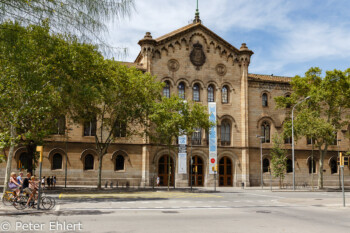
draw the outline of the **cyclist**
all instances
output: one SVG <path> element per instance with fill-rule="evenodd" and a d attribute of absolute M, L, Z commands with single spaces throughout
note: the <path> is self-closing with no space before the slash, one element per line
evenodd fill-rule
<path fill-rule="evenodd" d="M 35 196 L 37 192 L 38 188 L 38 185 L 35 181 L 35 176 L 32 176 L 30 181 L 29 182 L 29 187 L 32 192 L 33 197 L 35 198 Z"/>
<path fill-rule="evenodd" d="M 27 200 L 26 206 L 27 208 L 29 204 L 32 199 L 34 194 L 33 193 L 29 187 L 29 183 L 31 180 L 31 173 L 28 172 L 26 175 L 26 177 L 23 182 L 23 192 L 27 194 L 28 196 L 29 194 L 28 202 Z"/>
<path fill-rule="evenodd" d="M 15 195 L 18 199 L 20 192 L 20 188 L 21 186 L 17 181 L 16 173 L 14 172 L 12 172 L 10 177 L 10 181 L 8 185 L 11 190 L 15 192 Z"/>

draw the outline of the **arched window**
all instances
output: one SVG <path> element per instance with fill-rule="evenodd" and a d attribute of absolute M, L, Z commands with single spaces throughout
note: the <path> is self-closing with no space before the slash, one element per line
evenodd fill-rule
<path fill-rule="evenodd" d="M 314 160 L 309 159 L 308 163 L 309 173 L 309 174 L 314 173 L 316 173 L 316 161 Z"/>
<path fill-rule="evenodd" d="M 291 159 L 287 159 L 286 164 L 286 172 L 289 173 L 293 172 L 292 161 Z"/>
<path fill-rule="evenodd" d="M 169 81 L 165 81 L 165 86 L 163 88 L 163 96 L 167 98 L 171 97 L 170 96 L 170 85 Z"/>
<path fill-rule="evenodd" d="M 201 131 L 202 131 L 201 128 L 196 128 L 192 135 L 192 145 L 201 145 L 201 136 L 202 138 Z"/>
<path fill-rule="evenodd" d="M 121 155 L 117 155 L 115 162 L 116 162 L 115 166 L 115 170 L 118 171 L 124 170 L 124 163 L 125 161 L 124 156 Z"/>
<path fill-rule="evenodd" d="M 52 162 L 52 170 L 61 169 L 62 169 L 62 155 L 58 153 L 57 153 L 53 155 Z"/>
<path fill-rule="evenodd" d="M 262 105 L 263 107 L 267 107 L 268 105 L 268 97 L 266 93 L 263 93 L 262 96 Z"/>
<path fill-rule="evenodd" d="M 222 89 L 222 103 L 228 103 L 229 98 L 228 93 L 228 88 L 227 86 L 223 86 Z"/>
<path fill-rule="evenodd" d="M 95 136 L 96 134 L 96 127 L 97 123 L 96 118 L 93 119 L 89 121 L 86 121 L 84 124 L 84 136 Z"/>
<path fill-rule="evenodd" d="M 93 170 L 94 168 L 94 159 L 93 155 L 89 154 L 87 154 L 84 159 L 84 170 Z"/>
<path fill-rule="evenodd" d="M 208 88 L 208 102 L 214 102 L 214 86 L 213 85 L 209 85 Z"/>
<path fill-rule="evenodd" d="M 198 102 L 200 101 L 200 89 L 199 84 L 195 84 L 193 87 L 193 101 Z"/>
<path fill-rule="evenodd" d="M 230 145 L 231 133 L 230 123 L 227 121 L 223 121 L 221 124 L 221 145 Z"/>
<path fill-rule="evenodd" d="M 178 86 L 178 92 L 179 98 L 184 99 L 185 99 L 185 85 L 182 81 Z"/>
<path fill-rule="evenodd" d="M 269 169 L 270 163 L 269 159 L 265 158 L 263 160 L 263 173 L 268 172 L 269 172 Z"/>
<path fill-rule="evenodd" d="M 28 157 L 27 153 L 23 152 L 25 153 L 21 153 L 19 158 L 18 165 L 18 169 L 27 169 L 28 167 Z"/>
<path fill-rule="evenodd" d="M 331 174 L 339 173 L 338 172 L 338 167 L 336 159 L 332 158 L 330 161 Z"/>
<path fill-rule="evenodd" d="M 266 121 L 264 121 L 261 126 L 261 136 L 265 137 L 263 138 L 262 139 L 262 143 L 270 143 L 270 124 Z"/>

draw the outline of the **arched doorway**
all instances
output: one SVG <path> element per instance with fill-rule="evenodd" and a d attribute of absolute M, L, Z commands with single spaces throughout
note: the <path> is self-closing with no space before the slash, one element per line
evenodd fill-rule
<path fill-rule="evenodd" d="M 204 182 L 204 165 L 203 161 L 198 155 L 192 157 L 192 168 L 191 166 L 192 172 L 192 185 L 195 186 L 203 186 Z M 189 185 L 191 185 L 191 176 L 189 176 L 190 180 L 189 181 Z"/>
<path fill-rule="evenodd" d="M 29 161 L 28 160 L 28 156 L 26 152 L 22 152 L 24 153 L 21 153 L 19 157 L 18 164 L 17 168 L 20 170 L 22 169 L 27 170 L 28 168 L 28 162 L 31 162 Z"/>
<path fill-rule="evenodd" d="M 232 186 L 232 163 L 230 159 L 227 157 L 225 156 L 221 158 L 219 162 L 219 186 Z"/>
<path fill-rule="evenodd" d="M 158 176 L 160 179 L 159 185 L 162 186 L 168 186 L 168 166 L 169 157 L 168 155 L 164 155 L 159 159 L 158 168 Z M 174 167 L 174 163 L 172 158 L 170 156 L 170 168 L 169 170 L 171 171 L 170 176 L 170 183 L 169 185 L 172 186 L 174 185 L 174 171 L 175 171 Z"/>

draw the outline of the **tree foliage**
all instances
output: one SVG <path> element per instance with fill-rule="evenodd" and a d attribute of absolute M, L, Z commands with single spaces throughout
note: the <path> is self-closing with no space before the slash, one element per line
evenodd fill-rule
<path fill-rule="evenodd" d="M 207 130 L 213 125 L 209 120 L 209 115 L 206 106 L 191 102 L 189 103 L 175 96 L 169 98 L 163 97 L 160 102 L 155 103 L 151 113 L 149 117 L 151 123 L 154 125 L 148 133 L 153 141 L 158 142 L 170 146 L 177 137 L 181 135 L 191 135 L 195 130 L 195 128 L 201 128 Z"/>
<path fill-rule="evenodd" d="M 0 38 L 0 116 L 1 120 L 0 125 L 2 143 L 5 147 L 20 143 L 26 146 L 29 156 L 29 161 L 34 161 L 35 148 L 37 144 L 42 144 L 45 138 L 52 134 L 58 118 L 63 115 L 68 115 L 73 112 L 72 100 L 78 99 L 86 89 L 86 77 L 96 80 L 103 67 L 104 59 L 95 46 L 79 43 L 76 37 L 50 33 L 50 28 L 46 22 L 40 25 L 31 25 L 24 27 L 17 23 L 9 22 L 1 23 Z M 33 163 L 29 163 L 27 169 L 32 170 Z M 11 134 L 11 127 L 15 127 Z"/>
<path fill-rule="evenodd" d="M 8 20 L 17 21 L 29 25 L 29 24 L 40 25 L 42 20 L 49 19 L 50 21 L 50 27 L 57 32 L 67 32 L 78 36 L 87 41 L 94 41 L 100 38 L 102 32 L 107 30 L 106 22 L 112 20 L 118 20 L 127 16 L 130 14 L 134 7 L 134 0 L 49 0 L 0 0 L 0 24 Z"/>
<path fill-rule="evenodd" d="M 323 188 L 323 169 L 324 159 L 327 153 L 329 145 L 333 145 L 336 138 L 336 134 L 343 128 L 349 126 L 350 94 L 350 68 L 344 71 L 336 70 L 326 72 L 325 77 L 321 77 L 322 71 L 318 68 L 311 68 L 305 73 L 305 77 L 295 76 L 291 82 L 293 92 L 290 97 L 276 97 L 275 99 L 279 108 L 284 108 L 288 105 L 294 105 L 299 101 L 305 99 L 307 96 L 311 96 L 308 100 L 295 107 L 294 130 L 296 139 L 306 136 L 313 139 L 315 145 L 319 150 L 319 177 L 318 182 L 319 188 Z M 284 126 L 286 136 L 291 136 L 291 121 L 289 117 Z"/>
<path fill-rule="evenodd" d="M 271 157 L 271 165 L 272 169 L 271 170 L 274 177 L 279 178 L 279 185 L 280 189 L 285 177 L 286 168 L 287 164 L 286 163 L 287 159 L 286 154 L 286 150 L 282 148 L 283 142 L 283 137 L 277 134 L 275 134 L 273 138 L 273 147 L 270 153 Z"/>

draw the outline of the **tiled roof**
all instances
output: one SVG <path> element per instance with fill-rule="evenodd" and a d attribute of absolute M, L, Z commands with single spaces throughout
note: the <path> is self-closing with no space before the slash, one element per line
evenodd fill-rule
<path fill-rule="evenodd" d="M 225 40 L 209 29 L 202 24 L 200 23 L 192 23 L 188 25 L 171 32 L 160 37 L 156 39 L 155 38 L 156 42 L 161 42 L 161 41 L 169 38 L 187 30 L 197 27 L 200 27 L 209 33 L 215 40 L 219 41 L 230 49 L 235 51 L 236 52 L 240 52 L 238 51 L 240 50 L 233 46 Z"/>
<path fill-rule="evenodd" d="M 190 24 L 180 28 L 164 35 L 160 37 L 155 39 L 157 42 L 172 36 L 177 34 L 178 33 L 179 33 L 186 30 L 196 26 L 197 25 L 201 24 L 199 23 L 195 23 L 197 24 Z"/>
<path fill-rule="evenodd" d="M 278 82 L 279 83 L 290 83 L 292 79 L 291 77 L 279 76 L 270 75 L 252 74 L 251 73 L 247 75 L 249 80 L 260 81 Z"/>

